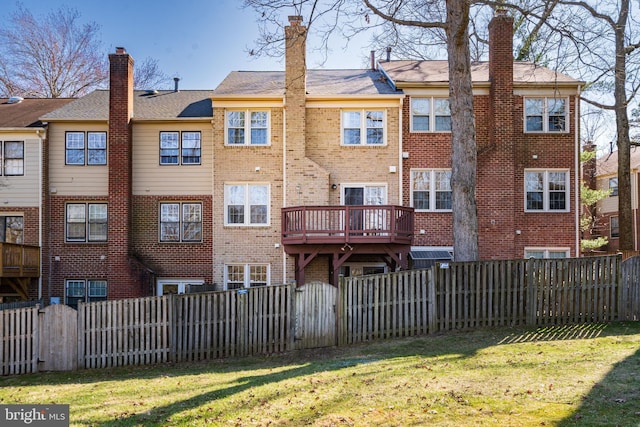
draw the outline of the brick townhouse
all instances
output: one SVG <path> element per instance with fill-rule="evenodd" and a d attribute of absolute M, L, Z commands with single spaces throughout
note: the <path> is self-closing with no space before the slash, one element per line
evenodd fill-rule
<path fill-rule="evenodd" d="M 594 183 L 593 188 L 610 191 L 609 196 L 598 202 L 597 206 L 596 221 L 594 231 L 591 237 L 603 236 L 607 237 L 608 243 L 605 247 L 598 249 L 610 252 L 619 250 L 619 239 L 620 235 L 618 205 L 618 151 L 611 150 L 598 157 L 595 161 Z M 630 175 L 632 194 L 632 213 L 633 247 L 635 251 L 640 247 L 640 217 L 638 207 L 638 201 L 640 197 L 640 147 L 632 145 L 630 153 Z"/>
<path fill-rule="evenodd" d="M 122 47 L 110 55 L 111 73 L 109 90 L 96 91 L 42 117 L 49 123 L 48 225 L 43 252 L 45 295 L 72 305 L 83 301 L 256 286 L 317 281 L 336 283 L 340 275 L 369 274 L 430 265 L 436 260 L 452 259 L 450 123 L 446 61 L 382 61 L 368 70 L 307 70 L 305 59 L 306 29 L 300 17 L 291 17 L 285 30 L 286 56 L 284 72 L 231 72 L 214 91 L 169 91 L 133 91 L 131 57 Z M 480 252 L 482 259 L 567 256 L 578 255 L 578 97 L 580 82 L 546 68 L 512 61 L 512 19 L 498 14 L 490 25 L 490 61 L 472 65 L 478 148 L 477 190 Z"/>
<path fill-rule="evenodd" d="M 0 303 L 6 300 L 23 299 L 38 299 L 43 296 L 40 269 L 40 249 L 43 245 L 46 230 L 43 226 L 44 206 L 46 200 L 42 191 L 47 175 L 46 153 L 47 127 L 38 117 L 73 101 L 69 99 L 24 99 L 20 97 L 0 98 L 0 253 L 2 257 L 0 261 Z"/>

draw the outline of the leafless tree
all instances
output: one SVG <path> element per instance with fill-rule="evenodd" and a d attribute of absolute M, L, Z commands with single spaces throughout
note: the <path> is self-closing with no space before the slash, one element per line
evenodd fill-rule
<path fill-rule="evenodd" d="M 630 135 L 629 107 L 640 89 L 640 10 L 632 10 L 630 0 L 616 0 L 582 1 L 559 0 L 560 4 L 571 9 L 577 31 L 572 36 L 572 42 L 577 50 L 578 63 L 582 65 L 576 72 L 581 71 L 589 83 L 589 91 L 585 92 L 583 99 L 593 105 L 614 112 L 618 154 L 618 202 L 620 234 L 619 246 L 623 250 L 634 249 L 630 161 L 631 140 Z"/>
<path fill-rule="evenodd" d="M 349 39 L 353 35 L 371 28 L 380 28 L 387 23 L 400 27 L 414 27 L 434 34 L 446 42 L 449 63 L 450 99 L 452 127 L 452 175 L 451 180 L 453 204 L 453 238 L 455 258 L 459 262 L 477 260 L 479 256 L 477 208 L 475 196 L 477 152 L 476 147 L 476 133 L 474 121 L 469 39 L 470 0 L 366 0 L 362 2 L 354 0 L 244 0 L 244 5 L 252 8 L 260 14 L 261 32 L 254 54 L 280 54 L 282 47 L 282 33 L 279 22 L 283 21 L 283 12 L 294 11 L 299 15 L 305 16 L 308 27 L 318 35 L 321 49 L 327 50 L 331 36 Z"/>
<path fill-rule="evenodd" d="M 82 24 L 78 10 L 63 7 L 38 18 L 20 4 L 8 25 L 0 29 L 0 95 L 5 96 L 48 97 L 52 98 L 65 97 L 79 97 L 97 88 L 106 86 L 108 80 L 108 66 L 107 55 L 99 38 L 99 25 L 94 22 Z M 135 82 L 143 87 L 147 85 L 170 80 L 158 68 L 156 60 L 148 59 L 135 69 L 140 76 Z"/>

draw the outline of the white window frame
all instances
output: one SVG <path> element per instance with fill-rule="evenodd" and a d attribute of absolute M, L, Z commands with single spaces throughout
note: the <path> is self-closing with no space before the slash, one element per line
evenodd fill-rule
<path fill-rule="evenodd" d="M 178 278 L 171 279 L 169 278 L 158 278 L 156 284 L 156 292 L 158 296 L 166 295 L 163 291 L 164 285 L 173 285 L 177 286 L 177 294 L 185 294 L 188 286 L 204 286 L 204 280 L 200 279 Z"/>
<path fill-rule="evenodd" d="M 103 166 L 107 165 L 107 148 L 108 144 L 106 131 L 67 131 L 65 134 L 65 165 L 74 166 Z M 82 151 L 83 155 L 82 162 L 69 162 L 69 157 L 68 152 L 72 150 L 75 151 Z M 69 145 L 71 135 L 82 136 L 82 147 L 78 146 L 70 148 Z M 96 157 L 95 153 L 101 153 L 101 155 Z M 79 143 L 81 141 L 75 141 Z M 100 136 L 100 138 L 95 137 Z"/>
<path fill-rule="evenodd" d="M 108 204 L 99 202 L 70 202 L 65 204 L 65 242 L 72 243 L 103 243 L 108 241 Z M 69 228 L 70 224 L 76 223 L 80 224 L 81 221 L 84 225 L 84 238 L 69 238 Z M 83 206 L 84 208 L 83 218 L 70 218 L 70 206 Z M 105 216 L 103 220 L 101 216 L 97 218 L 92 211 L 92 207 L 96 207 L 104 208 Z M 100 227 L 104 229 L 104 236 L 102 237 L 98 234 L 92 232 L 92 225 L 100 226 L 100 224 L 105 224 Z M 74 219 L 77 221 L 69 221 Z"/>
<path fill-rule="evenodd" d="M 261 147 L 271 146 L 271 114 L 270 110 L 257 108 L 258 109 L 231 109 L 225 110 L 224 119 L 224 144 L 227 146 L 246 147 L 244 146 Z M 264 143 L 255 143 L 252 139 L 252 130 L 254 129 L 252 117 L 253 113 L 262 113 L 266 114 L 266 127 L 255 127 L 255 129 L 266 129 L 266 139 Z M 234 143 L 230 141 L 229 134 L 229 130 L 234 128 L 243 130 L 243 134 L 242 143 Z M 240 113 L 244 115 L 243 119 L 243 125 L 231 127 L 229 121 L 229 116 L 234 113 Z"/>
<path fill-rule="evenodd" d="M 619 222 L 619 216 L 611 216 L 609 220 L 609 237 L 613 239 L 616 238 L 616 239 L 620 237 Z M 614 237 L 613 229 L 614 231 L 614 224 L 613 226 L 614 217 L 618 225 L 615 227 L 618 231 Z"/>
<path fill-rule="evenodd" d="M 415 208 L 416 212 L 452 212 L 451 208 L 444 209 L 440 208 L 437 208 L 437 194 L 441 192 L 448 192 L 452 198 L 452 189 L 450 184 L 451 174 L 452 173 L 451 169 L 441 168 L 427 169 L 429 168 L 416 168 L 410 170 L 410 206 Z M 429 209 L 416 208 L 414 202 L 414 191 L 425 191 L 429 193 Z M 428 184 L 429 188 L 425 190 L 420 189 L 416 190 L 415 187 L 417 184 L 415 180 L 414 172 L 422 172 L 429 173 L 429 182 Z M 437 176 L 442 173 L 448 173 L 449 177 L 449 184 L 448 189 L 444 189 L 438 188 Z"/>
<path fill-rule="evenodd" d="M 159 204 L 159 241 L 162 243 L 202 243 L 203 225 L 202 202 L 190 202 L 161 201 Z M 185 229 L 190 224 L 199 224 L 199 239 L 189 239 L 185 238 Z M 170 239 L 166 237 L 169 234 L 164 233 L 164 224 L 176 224 L 178 228 L 177 239 Z M 163 210 L 163 206 L 178 206 L 178 217 L 176 221 L 170 221 L 166 214 L 167 212 Z M 189 207 L 197 207 L 196 211 L 189 210 Z M 198 220 L 193 220 L 190 216 L 194 214 Z"/>
<path fill-rule="evenodd" d="M 269 226 L 271 221 L 270 216 L 271 205 L 270 186 L 268 183 L 253 183 L 241 182 L 235 183 L 226 183 L 224 187 L 224 222 L 225 226 L 246 227 L 262 227 Z M 244 191 L 242 203 L 244 219 L 242 223 L 234 222 L 230 222 L 229 208 L 232 195 L 230 192 L 232 187 L 244 187 Z M 251 212 L 251 206 L 266 206 L 266 222 L 252 223 Z M 258 187 L 266 189 L 266 200 L 264 205 L 258 203 L 252 204 L 252 192 L 251 190 Z"/>
<path fill-rule="evenodd" d="M 527 259 L 533 258 L 540 259 L 547 259 L 570 258 L 570 248 L 562 247 L 524 247 L 524 258 Z M 537 257 L 530 254 L 533 252 L 538 253 L 542 253 L 543 257 Z M 552 256 L 552 254 L 558 255 L 562 254 L 564 256 Z"/>
<path fill-rule="evenodd" d="M 368 109 L 347 109 L 341 110 L 340 116 L 341 118 L 341 145 L 348 147 L 379 147 L 387 145 L 387 114 L 386 109 L 366 108 Z M 368 143 L 367 132 L 368 128 L 375 129 L 382 128 L 382 134 L 381 143 Z M 368 113 L 381 113 L 382 127 L 368 127 L 367 122 Z M 346 142 L 345 133 L 347 129 L 359 129 L 359 142 L 352 144 Z M 359 116 L 359 127 L 351 127 L 347 128 L 347 120 L 345 119 L 345 115 L 358 112 Z"/>
<path fill-rule="evenodd" d="M 570 211 L 570 195 L 571 191 L 570 182 L 570 170 L 566 169 L 524 169 L 524 211 L 528 213 L 535 213 L 539 212 L 544 213 L 565 213 Z M 552 191 L 549 187 L 549 177 L 551 173 L 565 173 L 565 187 L 564 191 L 565 197 L 565 205 L 564 209 L 550 209 L 550 194 Z M 529 209 L 527 203 L 527 195 L 535 191 L 529 191 L 527 187 L 527 173 L 534 173 L 543 174 L 542 192 L 543 196 L 543 205 L 542 209 Z"/>
<path fill-rule="evenodd" d="M 77 307 L 77 302 L 90 302 L 103 301 L 107 300 L 108 294 L 108 282 L 104 279 L 65 279 L 65 304 Z M 77 290 L 82 290 L 82 295 L 79 293 L 73 295 L 69 295 L 70 284 L 81 285 L 73 288 Z M 70 304 L 68 299 L 73 297 L 75 304 Z M 98 287 L 91 285 L 101 285 Z"/>
<path fill-rule="evenodd" d="M 608 179 L 608 187 L 610 191 L 609 196 L 610 197 L 617 197 L 618 195 L 618 177 L 616 176 L 617 177 L 612 177 Z"/>
<path fill-rule="evenodd" d="M 270 286 L 271 283 L 270 278 L 270 264 L 266 263 L 228 263 L 224 265 L 224 290 L 232 290 L 249 288 L 259 286 Z M 258 281 L 252 280 L 252 268 L 264 268 L 265 270 L 266 280 Z M 230 267 L 237 269 L 242 276 L 241 280 L 232 280 L 230 277 Z"/>
<path fill-rule="evenodd" d="M 417 96 L 411 98 L 410 107 L 410 133 L 436 133 L 440 132 L 451 133 L 451 115 L 449 97 L 423 97 Z M 428 117 L 428 129 L 424 130 L 425 129 L 416 130 L 414 127 L 414 116 Z M 429 110 L 427 114 L 416 114 L 414 106 L 414 101 L 428 101 Z M 449 119 L 447 129 L 438 128 L 438 117 L 448 117 Z M 440 106 L 436 106 L 442 101 L 446 101 L 448 114 L 438 114 Z"/>
<path fill-rule="evenodd" d="M 160 131 L 159 136 L 159 164 L 162 166 L 177 166 L 182 165 L 187 166 L 196 165 L 200 165 L 202 160 L 202 133 L 199 131 Z M 197 141 L 197 146 L 193 147 L 185 147 L 185 141 Z M 176 146 L 167 147 L 162 145 L 170 142 L 174 142 Z M 168 153 L 175 150 L 175 155 L 163 155 L 163 150 Z M 185 137 L 191 135 L 198 135 L 198 138 L 186 139 Z M 186 155 L 187 150 L 191 150 L 194 155 Z M 171 161 L 163 161 L 164 158 L 169 159 L 175 159 L 175 162 Z M 185 161 L 186 157 L 188 159 L 197 159 L 197 161 Z M 165 136 L 171 136 L 171 139 L 164 139 Z"/>
<path fill-rule="evenodd" d="M 566 97 L 525 97 L 523 101 L 524 103 L 523 109 L 524 117 L 524 133 L 568 133 L 570 129 L 569 122 L 570 111 L 569 110 L 569 99 Z M 550 101 L 554 101 L 556 100 L 560 100 L 564 101 L 564 114 L 552 114 L 549 110 Z M 549 130 L 550 117 L 564 117 L 564 128 L 559 130 Z M 536 117 L 540 116 L 542 121 L 542 129 L 538 129 L 528 130 L 528 117 Z M 542 101 L 541 111 L 537 114 L 529 114 L 527 103 L 529 101 Z"/>
<path fill-rule="evenodd" d="M 15 176 L 24 176 L 25 172 L 25 141 L 9 140 L 6 141 L 0 141 L 0 176 L 4 176 L 8 177 Z M 21 145 L 21 157 L 7 157 L 7 152 L 6 145 L 9 144 L 17 144 Z M 8 170 L 12 170 L 12 172 L 8 174 Z M 10 167 L 9 163 L 13 163 Z M 17 170 L 17 172 L 13 172 L 13 170 Z"/>

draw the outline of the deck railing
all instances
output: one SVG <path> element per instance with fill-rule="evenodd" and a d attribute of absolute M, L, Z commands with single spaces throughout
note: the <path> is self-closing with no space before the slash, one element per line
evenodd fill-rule
<path fill-rule="evenodd" d="M 321 244 L 340 243 L 387 243 L 410 244 L 413 231 L 414 221 L 413 208 L 390 205 L 345 205 L 341 206 L 303 206 L 282 208 L 282 240 L 284 244 L 303 244 L 316 243 Z"/>
<path fill-rule="evenodd" d="M 14 278 L 39 277 L 40 273 L 40 248 L 37 246 L 24 245 L 9 243 L 0 243 L 0 277 L 10 277 Z"/>

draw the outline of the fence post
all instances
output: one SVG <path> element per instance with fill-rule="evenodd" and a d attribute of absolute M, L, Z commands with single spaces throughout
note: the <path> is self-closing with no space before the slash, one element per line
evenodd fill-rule
<path fill-rule="evenodd" d="M 424 281 L 426 285 L 427 299 L 427 313 L 428 333 L 432 334 L 437 332 L 437 320 L 438 316 L 436 298 L 436 275 L 434 271 L 436 267 L 432 266 L 429 270 L 424 270 Z"/>
<path fill-rule="evenodd" d="M 169 361 L 174 362 L 174 363 L 178 361 L 177 352 L 177 346 L 176 337 L 178 325 L 176 313 L 176 308 L 177 300 L 174 294 L 170 294 L 162 297 L 167 298 L 167 303 L 168 325 L 169 323 L 168 333 Z"/>
<path fill-rule="evenodd" d="M 615 267 L 614 271 L 617 293 L 618 317 L 618 321 L 623 321 L 628 319 L 628 306 L 629 302 L 628 293 L 629 290 L 628 285 L 632 285 L 630 280 L 629 283 L 624 283 L 622 275 L 622 254 L 617 254 L 615 257 L 615 261 L 614 263 Z"/>
<path fill-rule="evenodd" d="M 344 312 L 344 303 L 343 299 L 344 291 L 344 276 L 340 275 L 338 281 L 337 285 L 336 306 L 335 315 L 336 313 L 336 328 L 337 346 L 344 345 L 345 340 L 342 333 L 345 333 L 346 329 L 343 324 Z"/>
<path fill-rule="evenodd" d="M 527 282 L 527 295 L 526 297 L 527 301 L 526 324 L 529 326 L 536 326 L 537 310 L 537 289 L 534 277 L 534 270 L 537 265 L 534 258 L 529 258 L 525 265 L 525 275 Z"/>

